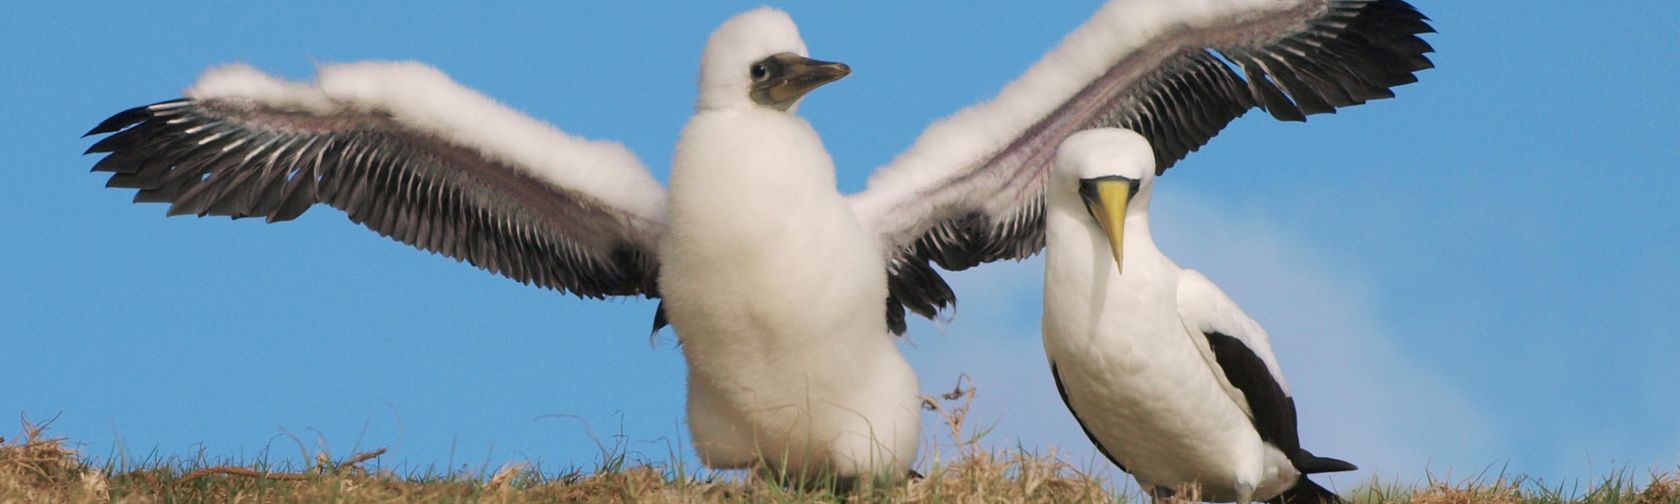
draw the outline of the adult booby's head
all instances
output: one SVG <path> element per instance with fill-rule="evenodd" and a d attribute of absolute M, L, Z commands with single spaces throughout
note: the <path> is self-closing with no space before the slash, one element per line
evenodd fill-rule
<path fill-rule="evenodd" d="M 1059 148 L 1049 198 L 1050 204 L 1058 207 L 1082 206 L 1092 219 L 1090 225 L 1097 227 L 1107 237 L 1116 266 L 1123 274 L 1123 242 L 1127 217 L 1146 225 L 1148 203 L 1156 165 L 1150 145 L 1144 137 L 1128 129 L 1104 128 L 1078 132 L 1068 137 Z"/>
<path fill-rule="evenodd" d="M 700 67 L 698 108 L 702 110 L 744 109 L 757 106 L 792 112 L 806 93 L 824 84 L 840 79 L 851 73 L 848 65 L 811 59 L 795 25 L 785 12 L 765 7 L 740 14 L 728 20 L 712 33 L 704 50 Z"/>

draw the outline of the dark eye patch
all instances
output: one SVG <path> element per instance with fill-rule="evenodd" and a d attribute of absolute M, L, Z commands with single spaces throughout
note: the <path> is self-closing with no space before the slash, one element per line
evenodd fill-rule
<path fill-rule="evenodd" d="M 778 60 L 776 56 L 771 56 L 752 63 L 749 68 L 749 75 L 752 81 L 759 83 L 765 82 L 783 73 L 784 69 L 784 65 Z"/>

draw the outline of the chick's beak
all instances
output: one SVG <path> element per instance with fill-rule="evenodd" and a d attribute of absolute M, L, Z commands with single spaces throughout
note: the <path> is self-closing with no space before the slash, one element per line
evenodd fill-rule
<path fill-rule="evenodd" d="M 754 84 L 751 91 L 752 98 L 759 103 L 771 106 L 781 110 L 787 110 L 807 93 L 823 85 L 840 79 L 850 74 L 850 67 L 842 63 L 816 60 L 789 53 L 783 53 L 770 58 L 764 63 L 774 67 L 773 72 L 766 80 Z"/>

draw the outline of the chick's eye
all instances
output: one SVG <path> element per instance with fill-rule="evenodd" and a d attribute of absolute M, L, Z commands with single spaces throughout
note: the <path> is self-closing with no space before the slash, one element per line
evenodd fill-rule
<path fill-rule="evenodd" d="M 759 63 L 754 63 L 750 69 L 750 76 L 755 81 L 764 81 L 769 75 L 769 71 L 765 64 Z"/>

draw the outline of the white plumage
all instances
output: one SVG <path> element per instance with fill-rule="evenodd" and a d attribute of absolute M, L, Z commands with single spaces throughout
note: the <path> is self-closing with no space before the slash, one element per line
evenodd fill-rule
<path fill-rule="evenodd" d="M 872 234 L 859 224 L 835 186 L 834 166 L 815 131 L 799 116 L 756 103 L 740 90 L 750 85 L 741 69 L 780 52 L 807 56 L 793 23 L 780 11 L 760 9 L 729 20 L 712 37 L 702 61 L 699 107 L 678 143 L 670 183 L 670 230 L 659 243 L 663 302 L 689 363 L 689 426 L 702 460 L 712 467 L 744 467 L 768 460 L 792 473 L 868 474 L 880 471 L 902 475 L 914 459 L 919 435 L 919 402 L 916 378 L 887 329 L 882 307 L 887 295 L 885 262 Z"/>
<path fill-rule="evenodd" d="M 696 110 L 677 147 L 668 197 L 633 154 L 616 143 L 578 139 L 503 106 L 418 63 L 361 63 L 325 66 L 314 84 L 283 82 L 241 65 L 212 69 L 180 99 L 122 111 L 88 132 L 107 135 L 88 150 L 107 154 L 93 169 L 113 173 L 107 186 L 136 189 L 135 201 L 170 203 L 169 213 L 293 220 L 317 203 L 341 209 L 353 221 L 391 238 L 526 283 L 592 298 L 636 295 L 664 298 L 654 329 L 668 319 L 677 331 L 690 367 L 690 425 L 701 459 L 717 468 L 764 464 L 802 472 L 899 475 L 914 460 L 918 425 L 916 380 L 889 334 L 904 332 L 906 311 L 931 318 L 956 300 L 934 266 L 950 270 L 1032 255 L 1044 246 L 1045 185 L 1056 145 L 1079 129 L 1118 125 L 1141 131 L 1154 145 L 1153 170 L 1163 170 L 1212 138 L 1228 122 L 1257 106 L 1286 121 L 1393 95 L 1389 88 L 1414 81 L 1431 48 L 1415 35 L 1431 30 L 1421 14 L 1401 0 L 1113 0 L 995 99 L 935 124 L 856 196 L 842 197 L 834 187 L 834 167 L 815 131 L 795 114 L 803 94 L 848 72 L 842 65 L 811 61 L 792 21 L 778 10 L 760 9 L 733 17 L 714 32 L 702 55 Z"/>
<path fill-rule="evenodd" d="M 1314 457 L 1299 447 L 1293 402 L 1263 330 L 1203 275 L 1178 267 L 1156 247 L 1150 235 L 1148 209 L 1155 174 L 1150 146 L 1140 135 L 1126 130 L 1102 129 L 1077 133 L 1063 142 L 1048 190 L 1043 337 L 1047 356 L 1065 402 L 1095 444 L 1145 488 L 1170 490 L 1184 483 L 1199 483 L 1205 499 L 1242 502 L 1272 499 L 1289 490 L 1292 503 L 1330 499 L 1301 473 L 1354 469 L 1349 463 Z"/>
<path fill-rule="evenodd" d="M 878 218 L 921 219 L 925 216 L 885 215 L 887 203 L 904 199 L 900 192 L 923 187 L 963 175 L 972 159 L 994 153 L 998 146 L 1034 133 L 1027 130 L 1048 118 L 1096 111 L 1057 111 L 1059 107 L 1076 100 L 1078 94 L 1113 71 L 1124 75 L 1107 76 L 1114 80 L 1140 80 L 1170 54 L 1158 47 L 1164 39 L 1195 34 L 1198 29 L 1214 32 L 1227 30 L 1236 18 L 1260 17 L 1262 13 L 1301 8 L 1314 2 L 1281 2 L 1273 0 L 1184 0 L 1167 2 L 1147 0 L 1123 0 L 1106 2 L 1086 23 L 1067 35 L 1061 43 L 990 100 L 968 107 L 927 128 L 911 147 L 869 178 L 870 191 L 855 198 L 862 214 Z M 1078 129 L 1077 122 L 1062 126 Z M 1043 151 L 1047 155 L 1054 147 L 1053 143 Z M 1059 140 L 1072 130 L 1054 137 Z"/>
<path fill-rule="evenodd" d="M 506 107 L 492 99 L 460 86 L 439 70 L 417 62 L 362 62 L 322 66 L 314 85 L 282 81 L 243 64 L 233 64 L 210 69 L 184 95 L 197 101 L 230 100 L 251 105 L 306 111 L 319 116 L 358 111 L 388 114 L 401 125 L 471 149 L 486 157 L 517 169 L 549 184 L 593 195 L 645 218 L 661 218 L 665 212 L 663 189 L 633 153 L 617 142 L 597 141 L 575 137 Z"/>

